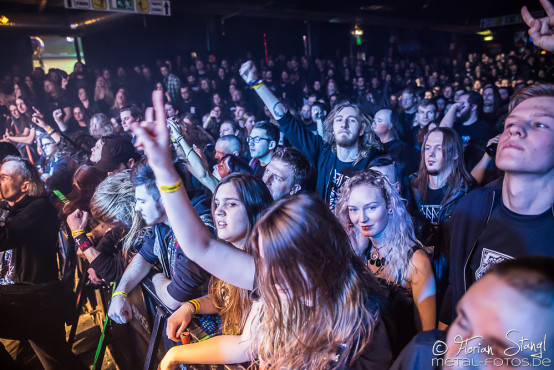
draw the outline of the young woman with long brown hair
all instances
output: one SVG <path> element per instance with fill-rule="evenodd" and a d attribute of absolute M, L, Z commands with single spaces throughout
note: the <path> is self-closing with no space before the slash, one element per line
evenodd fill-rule
<path fill-rule="evenodd" d="M 249 254 L 252 254 L 251 246 L 247 241 L 254 225 L 263 212 L 272 203 L 272 197 L 263 182 L 251 175 L 236 173 L 228 176 L 219 183 L 215 189 L 212 204 L 212 214 L 218 238 Z M 199 306 L 199 314 L 212 314 L 217 313 L 222 319 L 222 333 L 230 335 L 240 335 L 243 330 L 252 302 L 248 291 L 229 284 L 215 277 L 210 282 L 210 290 L 208 296 L 197 299 Z M 182 307 L 172 315 L 168 321 L 167 332 L 169 338 L 177 341 L 191 319 L 190 303 Z"/>

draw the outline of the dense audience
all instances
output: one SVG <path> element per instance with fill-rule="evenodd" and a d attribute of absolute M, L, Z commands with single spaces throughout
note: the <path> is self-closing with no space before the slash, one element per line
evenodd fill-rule
<path fill-rule="evenodd" d="M 459 365 L 467 359 L 487 361 L 486 355 L 466 353 L 456 334 L 468 339 L 481 335 L 496 349 L 489 358 L 516 359 L 505 352 L 510 343 L 509 329 L 519 330 L 531 342 L 552 346 L 554 297 L 554 84 L 554 40 L 551 32 L 552 4 L 542 0 L 550 18 L 533 19 L 525 7 L 521 12 L 536 45 L 551 53 L 534 48 L 500 54 L 471 53 L 464 58 L 354 58 L 269 57 L 268 61 L 181 59 L 156 60 L 155 64 L 113 69 L 76 64 L 72 73 L 38 68 L 27 74 L 6 73 L 0 83 L 0 160 L 0 316 L 10 323 L 0 327 L 1 338 L 28 341 L 45 368 L 83 368 L 65 343 L 63 297 L 68 288 L 58 277 L 58 236 L 67 239 L 76 253 L 64 256 L 70 262 L 82 257 L 90 283 L 100 286 L 116 284 L 107 315 L 118 325 L 133 319 L 133 308 L 127 295 L 145 279 L 151 279 L 158 299 L 174 313 L 167 321 L 164 343 L 167 353 L 160 367 L 169 370 L 180 364 L 254 364 L 264 368 L 430 368 L 446 361 Z M 212 315 L 222 334 L 184 346 L 175 346 L 195 315 Z M 0 347 L 1 368 L 13 368 L 19 359 Z M 542 331 L 528 328 L 534 314 L 547 320 Z M 538 357 L 530 345 L 518 352 L 519 360 Z M 443 354 L 429 350 L 438 340 L 446 346 Z"/>

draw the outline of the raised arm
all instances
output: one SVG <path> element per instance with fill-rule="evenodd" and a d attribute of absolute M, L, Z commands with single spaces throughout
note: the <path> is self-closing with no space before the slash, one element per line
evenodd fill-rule
<path fill-rule="evenodd" d="M 61 132 L 65 132 L 68 128 L 67 124 L 65 119 L 62 120 L 62 119 L 64 112 L 62 109 L 57 109 L 53 111 L 53 117 Z"/>
<path fill-rule="evenodd" d="M 273 117 L 277 120 L 284 117 L 288 110 L 278 99 L 267 86 L 264 85 L 262 80 L 258 78 L 258 73 L 254 64 L 252 61 L 248 61 L 241 66 L 240 71 L 240 75 L 249 86 L 253 86 L 254 90 L 269 109 Z"/>
<path fill-rule="evenodd" d="M 59 132 L 53 131 L 55 130 L 44 121 L 44 117 L 40 111 L 37 108 L 33 107 L 34 112 L 32 116 L 32 122 L 46 131 L 49 136 L 54 140 L 56 144 L 60 142 L 61 140 L 61 135 Z"/>
<path fill-rule="evenodd" d="M 524 21 L 529 27 L 528 33 L 533 40 L 533 43 L 538 47 L 550 52 L 554 52 L 554 6 L 547 0 L 540 0 L 541 4 L 546 12 L 547 16 L 542 18 L 534 18 L 530 13 L 526 6 L 523 6 L 521 10 L 522 17 Z"/>
<path fill-rule="evenodd" d="M 180 133 L 176 123 L 168 119 L 168 124 L 171 138 L 175 145 L 180 157 L 187 161 L 187 168 L 196 179 L 205 186 L 213 193 L 219 181 L 214 177 L 211 174 L 204 166 L 202 160 L 192 147 Z"/>
<path fill-rule="evenodd" d="M 155 175 L 167 216 L 174 232 L 177 240 L 185 255 L 213 275 L 231 284 L 244 289 L 253 289 L 255 270 L 254 257 L 230 245 L 212 238 L 208 229 L 199 217 L 192 206 L 181 180 L 174 167 L 170 155 L 170 147 L 169 132 L 166 123 L 162 92 L 154 91 L 152 95 L 154 109 L 148 108 L 146 112 L 146 120 L 139 125 L 135 123 L 133 130 L 137 138 L 136 145 L 146 153 L 150 165 Z M 156 115 L 156 119 L 154 122 L 154 110 Z"/>
<path fill-rule="evenodd" d="M 489 155 L 487 151 L 485 151 L 484 155 L 471 171 L 471 176 L 476 180 L 478 184 L 482 185 L 487 171 L 491 169 L 491 165 L 495 159 Z M 488 141 L 487 146 L 488 148 L 492 144 L 497 144 L 501 133 Z"/>
<path fill-rule="evenodd" d="M 300 122 L 292 115 L 288 113 L 288 109 L 275 96 L 268 87 L 264 85 L 263 80 L 259 79 L 255 65 L 250 60 L 241 66 L 240 73 L 245 82 L 250 85 L 262 100 L 273 116 L 277 120 L 281 130 L 296 149 L 300 150 L 308 159 L 315 168 L 324 143 L 321 137 L 312 133 Z"/>
<path fill-rule="evenodd" d="M 461 108 L 460 104 L 456 103 L 453 103 L 450 108 L 441 121 L 439 127 L 444 127 L 453 128 L 456 116 L 456 112 Z"/>

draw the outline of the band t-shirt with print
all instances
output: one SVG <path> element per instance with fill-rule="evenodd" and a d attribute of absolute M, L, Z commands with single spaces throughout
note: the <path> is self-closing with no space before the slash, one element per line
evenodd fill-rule
<path fill-rule="evenodd" d="M 335 168 L 331 174 L 331 184 L 329 184 L 330 190 L 328 199 L 326 199 L 329 205 L 331 211 L 334 212 L 340 193 L 342 186 L 352 177 L 357 173 L 362 170 L 354 167 L 352 162 L 343 162 L 337 159 Z"/>
<path fill-rule="evenodd" d="M 509 210 L 501 200 L 495 203 L 490 218 L 479 238 L 470 262 L 470 267 L 472 275 L 472 282 L 478 281 L 491 266 L 502 261 L 526 255 L 546 255 L 554 257 L 554 217 L 550 209 L 539 215 L 519 215 Z"/>
<path fill-rule="evenodd" d="M 432 225 L 436 226 L 438 223 L 438 216 L 442 208 L 441 204 L 445 193 L 446 185 L 441 188 L 437 189 L 427 189 L 426 200 L 421 202 L 419 209 L 422 214 Z"/>

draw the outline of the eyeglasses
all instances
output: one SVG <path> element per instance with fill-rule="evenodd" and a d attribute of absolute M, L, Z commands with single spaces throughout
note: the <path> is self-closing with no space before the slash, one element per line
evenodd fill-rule
<path fill-rule="evenodd" d="M 247 143 L 254 142 L 256 144 L 257 144 L 262 140 L 272 141 L 272 139 L 263 137 L 255 136 L 257 137 L 247 137 L 246 139 Z"/>

